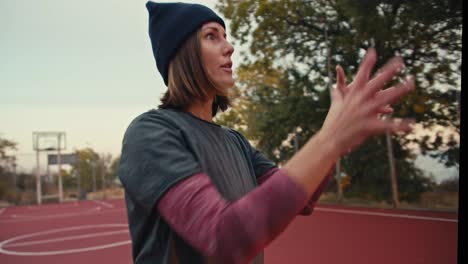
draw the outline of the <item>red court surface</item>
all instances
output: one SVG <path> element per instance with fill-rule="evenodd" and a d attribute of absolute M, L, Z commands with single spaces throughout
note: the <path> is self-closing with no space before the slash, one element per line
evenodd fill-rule
<path fill-rule="evenodd" d="M 411 263 L 442 263 L 446 264 L 457 263 L 457 246 L 458 214 L 399 210 L 384 210 L 321 205 L 317 207 L 312 215 L 307 217 L 299 216 L 265 251 L 265 264 L 295 263 L 299 264 L 318 263 L 342 264 L 347 263 L 378 263 L 382 264 Z M 61 263 L 72 264 L 83 263 L 92 264 L 97 263 L 108 264 L 132 263 L 131 256 L 130 238 L 128 233 L 125 204 L 123 200 L 105 200 L 101 201 L 86 201 L 36 206 L 11 207 L 0 209 L 0 263 L 13 263 L 17 264 L 28 263 L 40 264 Z"/>

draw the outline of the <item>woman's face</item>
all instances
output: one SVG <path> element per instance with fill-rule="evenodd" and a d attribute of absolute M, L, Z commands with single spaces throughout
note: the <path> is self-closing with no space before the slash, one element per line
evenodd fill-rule
<path fill-rule="evenodd" d="M 208 77 L 218 89 L 226 91 L 234 85 L 234 81 L 232 75 L 232 66 L 231 55 L 233 54 L 234 50 L 233 46 L 227 41 L 224 28 L 218 22 L 208 22 L 203 25 L 201 29 L 201 53 L 205 69 Z"/>

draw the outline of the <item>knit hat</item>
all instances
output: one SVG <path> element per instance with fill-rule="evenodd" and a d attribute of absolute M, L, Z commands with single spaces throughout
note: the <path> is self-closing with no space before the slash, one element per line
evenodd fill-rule
<path fill-rule="evenodd" d="M 146 6 L 149 13 L 149 34 L 157 67 L 164 80 L 165 84 L 168 85 L 168 70 L 169 64 L 172 58 L 176 53 L 178 49 L 188 37 L 206 22 L 218 22 L 225 28 L 224 20 L 207 7 L 199 4 L 175 3 L 158 3 L 147 1 Z"/>

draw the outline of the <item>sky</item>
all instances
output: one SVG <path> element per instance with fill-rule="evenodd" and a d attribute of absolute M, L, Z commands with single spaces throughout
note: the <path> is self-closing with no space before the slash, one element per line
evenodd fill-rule
<path fill-rule="evenodd" d="M 0 99 L 0 136 L 18 143 L 17 149 L 14 153 L 17 157 L 19 170 L 30 171 L 36 164 L 32 141 L 32 133 L 46 131 L 63 131 L 66 135 L 66 148 L 63 152 L 68 153 L 81 148 L 90 147 L 99 153 L 110 153 L 115 157 L 120 154 L 121 141 L 126 128 L 133 118 L 149 109 L 157 107 L 160 95 L 167 89 L 156 67 L 148 35 L 148 14 L 145 6 L 146 0 L 109 0 L 105 1 L 85 0 L 76 1 L 64 0 L 11 0 L 0 2 Z M 423 157 L 417 161 L 428 170 L 435 171 L 437 175 L 451 175 L 456 173 Z M 200 3 L 214 9 L 216 1 L 186 1 L 184 2 Z M 233 69 L 239 62 L 238 52 L 233 54 Z M 45 162 L 45 154 L 42 154 L 40 163 Z"/>
<path fill-rule="evenodd" d="M 145 6 L 146 0 L 110 0 L 106 1 L 84 0 L 77 1 L 63 0 L 38 0 L 32 1 L 17 0 L 13 1 L 0 1 L 0 59 L 0 136 L 18 142 L 16 153 L 20 167 L 30 168 L 30 163 L 35 162 L 35 154 L 32 144 L 32 133 L 43 131 L 62 131 L 66 133 L 67 149 L 63 152 L 70 152 L 78 148 L 91 147 L 100 153 L 110 153 L 115 157 L 119 155 L 122 137 L 130 121 L 138 115 L 158 105 L 160 95 L 165 91 L 166 87 L 156 67 L 148 34 L 148 14 Z M 216 1 L 184 1 L 202 3 L 213 9 Z"/>

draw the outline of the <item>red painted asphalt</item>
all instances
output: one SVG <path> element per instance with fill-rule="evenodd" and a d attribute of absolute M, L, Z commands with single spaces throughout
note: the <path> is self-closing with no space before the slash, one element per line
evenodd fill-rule
<path fill-rule="evenodd" d="M 312 215 L 307 217 L 300 216 L 274 241 L 265 250 L 265 264 L 294 263 L 302 264 L 315 263 L 377 263 L 381 264 L 410 263 L 457 263 L 457 235 L 458 227 L 457 214 L 420 211 L 390 210 L 320 205 Z M 33 263 L 37 264 L 62 263 L 72 264 L 85 263 L 110 263 L 114 264 L 132 263 L 124 200 L 105 200 L 103 201 L 87 201 L 35 206 L 23 206 L 0 209 L 0 263 Z"/>

